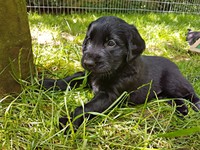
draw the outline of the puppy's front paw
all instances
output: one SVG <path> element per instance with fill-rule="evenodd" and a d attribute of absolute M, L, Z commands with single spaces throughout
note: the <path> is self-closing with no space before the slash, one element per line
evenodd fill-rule
<path fill-rule="evenodd" d="M 63 117 L 59 118 L 59 129 L 62 130 L 66 125 L 68 121 L 68 118 L 66 117 Z M 67 128 L 64 132 L 65 135 L 67 130 L 68 130 Z"/>
<path fill-rule="evenodd" d="M 67 117 L 63 117 L 59 118 L 59 129 L 61 130 L 65 128 L 67 124 L 68 122 L 69 124 L 69 121 Z M 82 122 L 79 118 L 77 119 L 73 122 L 72 121 L 73 126 L 73 129 L 72 130 L 76 132 L 78 128 L 80 125 L 78 125 L 82 123 Z M 64 134 L 66 134 L 70 127 L 69 126 L 65 129 Z"/>
<path fill-rule="evenodd" d="M 73 113 L 71 114 L 70 121 L 68 117 L 63 117 L 59 118 L 59 126 L 60 130 L 61 130 L 66 127 L 67 123 L 69 123 L 69 121 L 72 123 L 73 129 L 71 130 L 76 131 L 83 122 L 84 119 L 82 113 L 81 114 L 82 110 L 82 107 L 77 107 Z M 69 129 L 67 128 L 64 133 L 65 134 L 67 133 L 65 132 Z"/>
<path fill-rule="evenodd" d="M 46 79 L 39 81 L 39 83 L 43 88 L 47 90 L 52 88 L 55 87 L 56 83 L 56 80 L 50 79 Z"/>

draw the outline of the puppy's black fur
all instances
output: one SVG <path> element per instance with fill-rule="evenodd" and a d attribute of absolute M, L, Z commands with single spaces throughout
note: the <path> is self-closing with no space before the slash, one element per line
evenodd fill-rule
<path fill-rule="evenodd" d="M 130 92 L 129 102 L 135 105 L 144 103 L 146 99 L 149 90 L 150 88 L 150 93 L 148 97 L 149 100 L 155 98 L 155 92 L 158 97 L 167 98 L 176 98 L 175 102 L 177 106 L 177 111 L 185 116 L 188 112 L 188 109 L 183 100 L 186 99 L 192 102 L 194 110 L 199 111 L 200 109 L 200 100 L 195 93 L 193 88 L 189 82 L 184 78 L 175 64 L 169 60 L 162 57 L 150 56 L 141 56 L 141 54 L 145 48 L 145 42 L 140 35 L 137 29 L 132 25 L 127 24 L 126 22 L 116 17 L 109 16 L 107 17 L 102 17 L 91 23 L 88 28 L 86 36 L 83 43 L 83 49 L 82 47 L 83 54 L 81 62 L 84 69 L 90 72 L 88 79 L 88 84 L 92 87 L 94 94 L 92 100 L 85 104 L 84 107 L 85 116 L 90 118 L 94 117 L 91 115 L 89 116 L 87 112 L 98 112 L 100 113 L 107 109 L 124 91 Z M 65 90 L 68 85 L 73 86 L 81 84 L 83 79 L 73 80 L 74 78 L 85 76 L 85 72 L 79 72 L 64 79 L 57 80 L 47 79 L 43 81 L 44 88 L 50 88 L 55 84 L 60 90 Z M 83 107 L 77 107 L 72 115 L 72 119 L 83 113 Z M 83 117 L 80 117 L 73 122 L 75 127 L 79 127 L 83 121 Z M 68 119 L 64 117 L 60 118 L 60 122 L 65 125 Z M 147 84 L 151 82 L 153 84 Z"/>

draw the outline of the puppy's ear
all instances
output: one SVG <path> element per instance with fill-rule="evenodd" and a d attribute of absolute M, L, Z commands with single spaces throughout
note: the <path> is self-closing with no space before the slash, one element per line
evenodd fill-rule
<path fill-rule="evenodd" d="M 141 54 L 145 49 L 146 45 L 145 47 L 145 42 L 140 35 L 138 31 L 135 27 L 130 25 L 130 28 L 128 40 L 128 47 L 127 62 L 135 58 Z"/>
<path fill-rule="evenodd" d="M 88 33 L 90 29 L 93 22 L 92 23 L 91 22 L 87 28 L 86 36 L 85 37 L 83 43 L 83 45 L 85 45 L 88 37 Z"/>
<path fill-rule="evenodd" d="M 88 25 L 86 35 L 83 42 L 82 46 L 84 47 L 85 46 L 87 42 L 89 37 L 90 37 L 90 32 L 92 29 L 90 28 L 94 28 L 91 26 L 96 22 L 94 21 L 92 22 Z"/>

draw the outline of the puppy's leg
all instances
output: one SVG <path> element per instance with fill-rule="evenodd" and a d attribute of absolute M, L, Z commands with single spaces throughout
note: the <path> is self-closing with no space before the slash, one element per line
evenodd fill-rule
<path fill-rule="evenodd" d="M 169 101 L 168 100 L 168 104 L 170 104 L 172 106 L 174 106 L 175 104 L 176 108 L 176 112 L 179 114 L 177 115 L 181 114 L 184 115 L 184 116 L 188 114 L 188 108 L 184 102 L 184 99 L 177 99 Z"/>
<path fill-rule="evenodd" d="M 174 100 L 174 101 L 176 105 L 176 111 L 181 114 L 183 115 L 187 115 L 188 113 L 188 108 L 184 102 L 184 99 L 189 100 L 191 103 L 192 101 L 192 106 L 193 110 L 198 111 L 200 111 L 200 100 L 194 92 L 194 94 L 190 94 L 186 96 L 181 99 L 182 98 Z"/>
<path fill-rule="evenodd" d="M 83 81 L 84 80 L 85 72 L 78 72 L 76 73 L 71 76 L 69 76 L 63 79 L 53 80 L 55 79 L 45 79 L 42 81 L 40 81 L 40 83 L 45 89 L 49 89 L 54 87 L 57 90 L 62 90 L 62 91 L 66 90 L 66 89 L 69 85 L 71 88 L 75 86 L 79 86 Z"/>
<path fill-rule="evenodd" d="M 199 111 L 200 111 L 200 100 L 196 94 L 194 93 L 195 94 L 190 94 L 187 96 L 183 98 L 187 99 L 193 103 L 192 108 L 194 109 L 192 110 Z"/>
<path fill-rule="evenodd" d="M 189 110 L 187 110 L 187 106 L 185 105 L 183 100 L 180 98 L 188 100 L 194 104 L 193 109 L 196 111 L 200 111 L 200 100 L 195 93 L 195 92 L 191 84 L 183 77 L 179 71 L 176 71 L 176 72 L 169 74 L 168 75 L 165 79 L 165 82 L 162 83 L 165 83 L 163 87 L 163 93 L 164 93 L 166 97 L 171 98 L 177 98 L 177 100 L 175 100 L 175 102 L 178 107 L 177 106 L 177 111 L 183 114 L 184 115 L 188 113 L 185 113 Z"/>
<path fill-rule="evenodd" d="M 113 95 L 109 93 L 109 94 L 105 92 L 102 91 L 102 92 L 97 93 L 92 100 L 88 102 L 88 103 L 84 105 L 84 107 L 81 106 L 76 108 L 74 112 L 72 113 L 71 118 L 73 123 L 73 127 L 76 129 L 81 125 L 84 119 L 84 117 L 90 119 L 94 117 L 95 116 L 89 113 L 92 112 L 96 112 L 101 113 L 105 111 L 108 107 L 112 105 L 112 104 L 115 100 L 118 97 L 113 94 Z M 64 125 L 65 126 L 68 121 L 68 119 L 67 117 L 63 117 L 59 119 L 60 125 L 60 129 L 62 129 Z M 84 114 L 83 115 L 77 118 L 76 117 L 80 115 L 82 114 Z"/>

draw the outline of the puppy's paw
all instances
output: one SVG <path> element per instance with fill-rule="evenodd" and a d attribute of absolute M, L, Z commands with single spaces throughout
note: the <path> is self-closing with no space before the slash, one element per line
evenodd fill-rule
<path fill-rule="evenodd" d="M 53 88 L 57 88 L 55 87 L 56 83 L 56 80 L 50 79 L 45 79 L 40 81 L 39 80 L 39 84 L 46 90 L 52 89 Z"/>
<path fill-rule="evenodd" d="M 198 95 L 193 95 L 192 100 L 193 105 L 192 106 L 193 110 L 197 112 L 200 112 L 200 98 L 198 97 L 196 96 Z"/>
<path fill-rule="evenodd" d="M 174 107 L 175 105 L 176 109 L 176 112 L 178 117 L 182 118 L 182 117 L 187 115 L 188 113 L 188 107 L 187 106 L 182 99 L 178 99 L 173 101 L 168 101 L 168 104 Z"/>
<path fill-rule="evenodd" d="M 66 125 L 68 121 L 68 118 L 66 117 L 63 117 L 59 118 L 59 128 L 61 131 L 64 127 L 65 128 Z M 66 133 L 68 129 L 69 128 L 65 129 L 64 134 L 66 134 Z"/>
<path fill-rule="evenodd" d="M 71 117 L 69 122 L 69 118 L 67 117 L 63 117 L 59 118 L 59 129 L 62 130 L 62 129 L 66 128 L 65 130 L 64 133 L 65 135 L 70 128 L 72 132 L 73 129 L 73 132 L 76 132 L 81 124 L 82 124 L 83 120 L 83 119 L 82 115 L 81 117 L 75 118 L 75 119 L 74 121 Z M 68 125 L 68 127 L 66 129 L 67 123 L 68 124 L 70 124 L 71 122 L 72 124 L 71 128 L 70 125 Z"/>
<path fill-rule="evenodd" d="M 62 130 L 65 128 L 66 128 L 64 131 L 65 136 L 69 130 L 70 134 L 72 132 L 76 132 L 78 128 L 78 126 L 73 123 L 72 127 L 71 129 L 69 124 L 67 128 L 66 127 L 67 123 L 69 123 L 69 119 L 66 117 L 63 117 L 59 118 L 59 129 Z"/>
<path fill-rule="evenodd" d="M 176 111 L 178 116 L 184 116 L 188 115 L 188 108 L 185 104 L 184 106 L 179 107 L 181 106 L 177 106 Z"/>
<path fill-rule="evenodd" d="M 193 107 L 192 105 L 193 110 L 197 112 L 200 112 L 200 101 L 196 103 L 195 102 Z"/>

